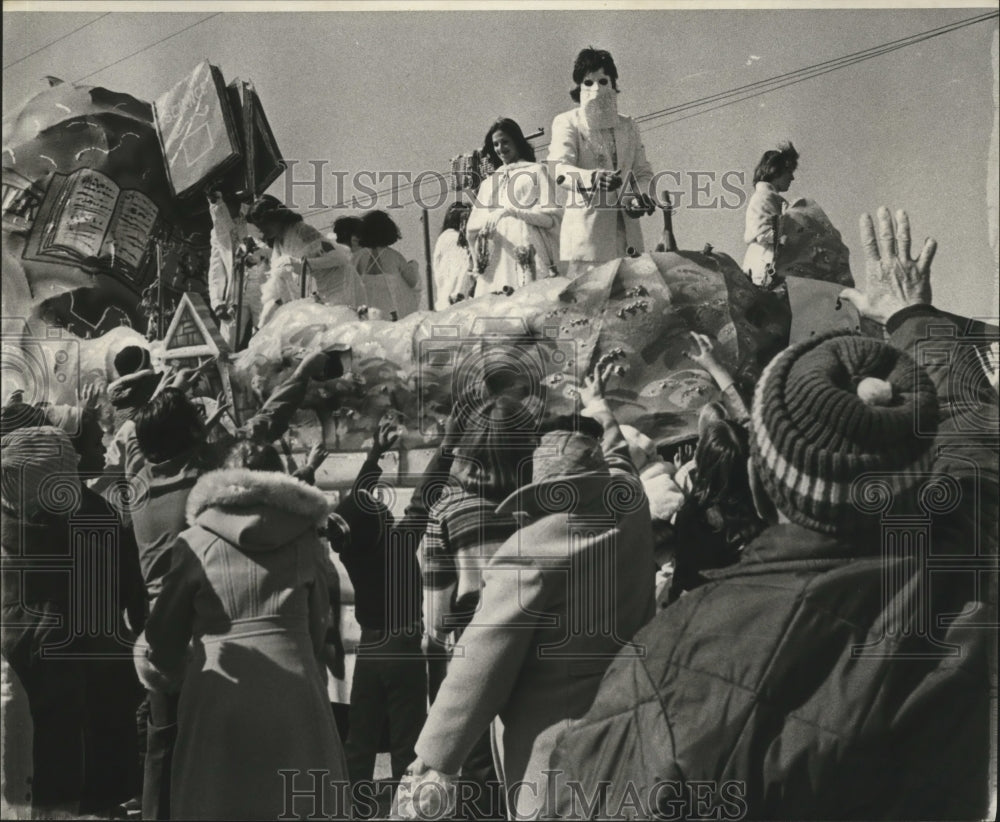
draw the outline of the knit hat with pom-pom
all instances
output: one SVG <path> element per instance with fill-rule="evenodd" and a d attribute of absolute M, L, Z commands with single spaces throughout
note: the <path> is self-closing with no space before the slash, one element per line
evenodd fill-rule
<path fill-rule="evenodd" d="M 863 475 L 877 475 L 881 485 L 898 498 L 911 494 L 931 466 L 933 438 L 938 416 L 936 392 L 929 376 L 907 354 L 873 339 L 836 332 L 814 337 L 786 349 L 767 365 L 757 385 L 751 418 L 751 454 L 755 471 L 776 507 L 792 521 L 816 531 L 837 535 L 857 529 L 868 518 L 861 516 L 852 488 Z"/>

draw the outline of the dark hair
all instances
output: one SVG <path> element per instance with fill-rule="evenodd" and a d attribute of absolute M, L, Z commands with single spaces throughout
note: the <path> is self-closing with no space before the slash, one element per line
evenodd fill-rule
<path fill-rule="evenodd" d="M 361 246 L 365 248 L 387 247 L 399 240 L 402 236 L 397 225 L 385 211 L 373 210 L 364 214 L 361 219 L 359 239 Z"/>
<path fill-rule="evenodd" d="M 797 167 L 799 156 L 791 142 L 779 145 L 778 149 L 766 151 L 762 156 L 754 172 L 753 181 L 754 185 L 759 182 L 769 182 L 789 170 L 794 171 Z"/>
<path fill-rule="evenodd" d="M 466 226 L 471 210 L 471 206 L 467 203 L 460 201 L 450 204 L 446 213 L 442 226 L 442 232 L 449 230 L 455 230 L 458 234 L 458 246 L 462 248 L 468 248 L 468 243 L 466 233 Z"/>
<path fill-rule="evenodd" d="M 507 397 L 498 397 L 484 402 L 470 411 L 464 419 L 464 429 L 456 449 L 452 474 L 463 490 L 489 500 L 500 502 L 519 487 L 520 476 L 528 474 L 524 467 L 530 465 L 535 445 L 535 438 L 530 423 L 525 419 L 526 409 L 518 402 Z"/>
<path fill-rule="evenodd" d="M 285 467 L 277 450 L 271 444 L 254 442 L 243 438 L 234 443 L 229 449 L 222 461 L 222 468 L 243 468 L 256 471 L 285 472 Z"/>
<path fill-rule="evenodd" d="M 513 140 L 517 151 L 519 160 L 534 162 L 536 158 L 534 149 L 525 137 L 521 128 L 517 122 L 509 118 L 498 118 L 490 127 L 485 136 L 482 153 L 489 158 L 495 167 L 500 167 L 503 163 L 497 154 L 493 146 L 493 134 L 498 131 L 502 131 Z"/>
<path fill-rule="evenodd" d="M 585 75 L 589 73 L 602 69 L 611 81 L 612 88 L 617 92 L 618 71 L 611 54 L 605 50 L 598 50 L 591 46 L 580 51 L 575 60 L 572 77 L 575 86 L 569 93 L 574 102 L 580 103 L 580 87 Z"/>
<path fill-rule="evenodd" d="M 350 245 L 352 237 L 361 235 L 362 222 L 360 218 L 350 216 L 346 216 L 337 219 L 333 225 L 333 229 L 337 242 L 343 245 Z"/>
<path fill-rule="evenodd" d="M 450 205 L 446 212 L 442 226 L 442 232 L 450 229 L 463 233 L 465 223 L 471 211 L 471 207 L 467 202 L 459 201 Z"/>
<path fill-rule="evenodd" d="M 748 460 L 750 452 L 749 436 L 745 428 L 730 420 L 724 419 L 708 424 L 699 440 L 695 453 L 695 469 L 690 500 L 704 513 L 714 508 L 713 514 L 721 521 L 716 523 L 724 533 L 727 544 L 743 544 L 756 536 L 762 525 L 754 510 L 748 471 Z"/>
<path fill-rule="evenodd" d="M 129 345 L 122 348 L 114 357 L 114 367 L 119 377 L 123 377 L 136 372 L 150 368 L 150 355 L 148 349 L 135 345 Z"/>
<path fill-rule="evenodd" d="M 288 225 L 303 221 L 303 217 L 286 206 L 277 198 L 272 195 L 264 194 L 252 204 L 246 219 L 249 224 L 259 226 L 261 222 L 272 222 L 282 225 Z"/>
<path fill-rule="evenodd" d="M 173 458 L 204 444 L 206 434 L 204 421 L 198 407 L 180 389 L 169 387 L 135 411 L 134 420 L 137 444 L 144 457 L 151 462 L 158 463 Z"/>

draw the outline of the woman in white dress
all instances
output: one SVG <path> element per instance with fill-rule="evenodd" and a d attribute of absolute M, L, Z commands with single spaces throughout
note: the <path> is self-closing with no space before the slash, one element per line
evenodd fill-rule
<path fill-rule="evenodd" d="M 780 194 L 787 192 L 794 177 L 799 155 L 792 144 L 788 143 L 764 153 L 755 170 L 753 179 L 755 188 L 747 207 L 744 240 L 748 245 L 742 268 L 756 285 L 766 287 L 770 285 L 773 276 L 775 248 L 783 243 L 781 235 L 775 236 L 774 218 L 781 215 L 789 204 Z"/>
<path fill-rule="evenodd" d="M 402 238 L 398 227 L 385 211 L 375 210 L 362 215 L 359 240 L 362 247 L 354 256 L 353 260 L 368 296 L 368 307 L 377 309 L 382 320 L 400 319 L 423 307 L 418 264 L 415 260 L 407 261 L 404 256 L 390 246 Z"/>
<path fill-rule="evenodd" d="M 259 324 L 261 328 L 272 318 L 279 307 L 301 297 L 303 267 L 308 264 L 308 274 L 305 285 L 305 295 L 315 294 L 324 304 L 357 307 L 365 302 L 366 296 L 360 279 L 347 250 L 339 247 L 325 237 L 314 227 L 305 223 L 302 216 L 288 208 L 275 197 L 264 194 L 254 203 L 247 217 L 247 223 L 255 226 L 263 240 L 271 249 L 270 270 L 261 290 L 262 307 Z"/>
<path fill-rule="evenodd" d="M 436 241 L 433 258 L 434 292 L 434 310 L 447 309 L 459 294 L 469 297 L 472 281 L 470 252 L 466 235 L 466 226 L 471 208 L 470 204 L 460 201 L 452 204 L 446 212 L 441 233 Z"/>
<path fill-rule="evenodd" d="M 473 270 L 478 281 L 476 295 L 501 291 L 506 287 L 517 289 L 529 282 L 558 274 L 560 228 L 562 211 L 556 200 L 555 186 L 544 165 L 536 162 L 534 150 L 515 121 L 504 117 L 492 125 L 486 135 L 483 151 L 498 169 L 480 185 L 465 232 L 473 258 Z"/>

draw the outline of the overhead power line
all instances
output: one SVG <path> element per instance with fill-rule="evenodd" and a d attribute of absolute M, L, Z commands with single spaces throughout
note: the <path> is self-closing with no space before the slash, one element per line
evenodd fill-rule
<path fill-rule="evenodd" d="M 29 53 L 3 66 L 3 70 L 6 70 L 37 54 L 55 44 L 92 25 L 110 14 L 110 12 L 106 12 L 90 20 L 67 33 L 43 45 Z"/>
<path fill-rule="evenodd" d="M 90 78 L 114 66 L 118 65 L 175 37 L 222 14 L 222 12 L 217 12 L 202 18 L 195 22 L 129 54 L 82 77 L 78 78 L 73 82 L 77 83 Z"/>
<path fill-rule="evenodd" d="M 680 114 L 686 115 L 669 119 L 639 131 L 647 132 L 729 106 L 887 54 L 963 28 L 998 18 L 998 12 L 989 12 L 885 43 L 873 47 L 724 91 L 656 111 L 637 116 L 634 120 L 638 125 Z M 333 205 L 305 213 L 303 217 L 309 217 L 346 207 L 350 201 L 358 200 L 356 196 Z M 395 191 L 402 192 L 413 188 L 417 183 L 411 182 L 375 193 L 375 197 Z M 414 204 L 414 199 L 400 205 L 404 207 Z M 539 150 L 546 148 L 550 143 L 538 145 Z M 430 182 L 429 178 L 420 183 Z"/>

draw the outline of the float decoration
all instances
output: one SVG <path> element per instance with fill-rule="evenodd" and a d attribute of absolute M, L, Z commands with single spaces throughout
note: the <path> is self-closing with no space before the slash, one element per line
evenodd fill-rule
<path fill-rule="evenodd" d="M 597 357 L 616 352 L 625 372 L 610 384 L 607 397 L 620 421 L 638 426 L 661 444 L 693 436 L 701 406 L 720 397 L 708 374 L 687 355 L 693 345 L 688 331 L 707 333 L 718 340 L 717 355 L 744 390 L 751 390 L 765 362 L 788 343 L 790 313 L 787 300 L 753 287 L 733 259 L 723 254 L 653 253 L 593 266 L 575 281 L 554 277 L 529 284 L 510 295 L 484 295 L 436 312 L 417 312 L 397 322 L 359 321 L 349 308 L 324 306 L 308 299 L 285 304 L 232 363 L 237 389 L 266 397 L 308 351 L 326 350 L 335 344 L 351 346 L 355 373 L 336 380 L 313 383 L 296 425 L 301 429 L 317 428 L 308 439 L 323 437 L 328 449 L 359 450 L 381 414 L 392 411 L 404 426 L 404 446 L 425 447 L 439 442 L 445 420 L 458 396 L 493 372 L 507 372 L 510 382 L 539 394 L 547 415 L 574 411 L 579 384 Z"/>

